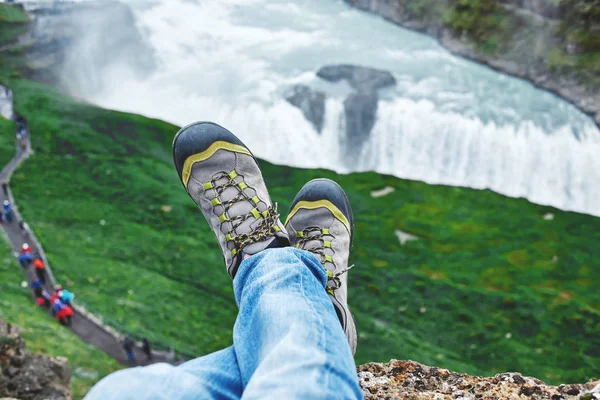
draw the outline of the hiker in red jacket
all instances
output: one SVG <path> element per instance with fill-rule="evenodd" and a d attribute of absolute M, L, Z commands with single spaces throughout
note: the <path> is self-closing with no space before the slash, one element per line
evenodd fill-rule
<path fill-rule="evenodd" d="M 70 327 L 73 314 L 73 309 L 68 305 L 66 305 L 57 297 L 52 300 L 52 307 L 53 307 L 52 311 L 56 318 L 61 324 L 66 325 Z"/>
<path fill-rule="evenodd" d="M 67 326 L 71 326 L 73 314 L 73 311 L 70 305 L 63 305 L 59 312 L 57 313 L 56 317 L 58 321 L 62 324 Z"/>
<path fill-rule="evenodd" d="M 59 298 L 58 293 L 59 292 L 55 291 L 50 295 L 50 301 L 52 305 L 54 305 L 56 300 L 59 300 L 60 302 L 60 296 Z"/>

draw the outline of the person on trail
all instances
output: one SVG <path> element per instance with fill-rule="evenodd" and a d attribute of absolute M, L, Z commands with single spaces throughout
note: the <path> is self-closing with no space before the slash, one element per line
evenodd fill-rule
<path fill-rule="evenodd" d="M 55 298 L 56 299 L 59 299 L 62 303 L 67 305 L 72 306 L 72 302 L 75 296 L 74 294 L 65 289 L 60 285 L 56 285 L 53 293 L 51 298 L 53 302 Z"/>
<path fill-rule="evenodd" d="M 30 265 L 33 260 L 32 256 L 30 252 L 21 252 L 21 253 L 18 257 L 19 264 L 20 264 L 22 268 L 26 268 L 30 266 Z"/>
<path fill-rule="evenodd" d="M 21 235 L 25 238 L 28 238 L 29 236 L 29 229 L 28 224 L 21 220 L 18 225 L 21 231 Z"/>
<path fill-rule="evenodd" d="M 33 262 L 33 264 L 37 278 L 44 284 L 46 283 L 46 278 L 45 265 L 39 254 L 37 254 Z"/>
<path fill-rule="evenodd" d="M 64 304 L 60 299 L 55 297 L 51 302 L 52 304 L 52 313 L 56 318 L 62 325 L 71 326 L 72 319 L 73 315 L 73 311 L 71 306 Z"/>
<path fill-rule="evenodd" d="M 63 304 L 59 301 L 58 300 L 58 304 L 60 304 L 59 310 L 56 313 L 56 319 L 63 325 L 67 326 L 71 326 L 72 323 L 73 311 L 70 305 Z"/>
<path fill-rule="evenodd" d="M 176 366 L 162 363 L 115 372 L 97 383 L 86 396 L 85 400 L 110 399 L 202 399 L 206 398 L 359 399 L 363 397 L 359 384 L 353 355 L 357 345 L 357 330 L 347 302 L 348 261 L 353 237 L 353 218 L 349 200 L 340 186 L 328 179 L 314 179 L 303 186 L 293 200 L 285 225 L 281 223 L 276 208 L 271 201 L 257 161 L 241 140 L 219 125 L 208 122 L 198 122 L 181 129 L 175 137 L 173 144 L 175 167 L 186 191 L 199 207 L 216 237 L 224 257 L 226 269 L 233 282 L 233 291 L 239 310 L 233 330 L 233 346 Z"/>
<path fill-rule="evenodd" d="M 36 303 L 40 306 L 47 308 L 49 307 L 51 303 L 50 300 L 50 296 L 48 292 L 43 288 L 43 284 L 41 281 L 37 281 L 33 283 L 32 284 L 32 288 L 34 289 L 34 293 L 36 298 Z"/>
<path fill-rule="evenodd" d="M 47 308 L 47 306 L 46 299 L 45 299 L 41 296 L 41 292 L 40 293 L 39 297 L 36 293 L 36 303 L 38 306 Z M 40 288 L 40 292 L 41 290 Z"/>
<path fill-rule="evenodd" d="M 56 316 L 63 306 L 63 305 L 58 296 L 53 295 L 51 296 L 52 312 L 54 316 Z"/>
<path fill-rule="evenodd" d="M 65 304 L 71 306 L 72 306 L 72 302 L 75 296 L 74 294 L 67 290 L 63 288 L 61 290 L 57 291 L 58 298 Z"/>
<path fill-rule="evenodd" d="M 135 345 L 133 341 L 128 337 L 125 337 L 124 341 L 123 342 L 123 347 L 127 355 L 128 362 L 132 365 L 136 365 L 136 358 L 134 348 L 135 350 Z"/>
<path fill-rule="evenodd" d="M 60 297 L 58 293 L 62 290 L 62 286 L 60 285 L 56 285 L 51 295 L 51 302 L 53 305 L 56 299 L 60 300 Z"/>
<path fill-rule="evenodd" d="M 32 252 L 32 250 L 28 243 L 24 243 L 21 248 L 21 254 L 29 253 L 30 255 Z"/>
<path fill-rule="evenodd" d="M 143 338 L 142 345 L 142 350 L 146 356 L 146 360 L 148 361 L 152 361 L 153 357 L 149 341 L 148 342 L 147 338 Z"/>
<path fill-rule="evenodd" d="M 8 200 L 4 200 L 3 205 L 4 214 L 8 222 L 12 222 L 12 208 L 10 203 Z"/>
<path fill-rule="evenodd" d="M 34 291 L 39 288 L 42 288 L 43 286 L 42 282 L 38 280 L 34 281 L 32 281 L 30 285 L 31 287 Z"/>

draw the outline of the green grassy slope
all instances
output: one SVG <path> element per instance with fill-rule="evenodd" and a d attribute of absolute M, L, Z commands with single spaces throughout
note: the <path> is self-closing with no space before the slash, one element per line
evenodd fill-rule
<path fill-rule="evenodd" d="M 15 140 L 16 130 L 16 126 L 14 122 L 3 118 L 4 117 L 0 116 L 0 169 L 10 161 L 15 154 L 16 149 Z"/>
<path fill-rule="evenodd" d="M 0 4 L 0 22 L 1 26 L 0 33 L 0 44 L 9 43 L 15 40 L 17 36 L 25 32 L 27 28 L 28 17 L 18 8 L 4 4 Z"/>
<path fill-rule="evenodd" d="M 322 175 L 336 180 L 347 190 L 355 213 L 356 232 L 352 260 L 357 266 L 350 273 L 350 303 L 355 313 L 360 334 L 357 363 L 405 358 L 466 372 L 487 375 L 506 370 L 517 371 L 553 382 L 583 381 L 600 374 L 600 316 L 599 267 L 600 218 L 561 211 L 485 191 L 429 185 L 371 173 L 338 175 L 333 172 L 282 167 L 261 162 L 265 179 L 284 216 L 297 190 L 308 180 Z M 36 154 L 19 169 L 11 182 L 24 215 L 44 244 L 59 281 L 70 282 L 80 301 L 121 329 L 191 354 L 207 354 L 231 343 L 231 330 L 236 312 L 231 286 L 215 241 L 201 215 L 183 189 L 172 166 L 170 145 L 177 128 L 160 121 L 101 109 L 71 99 L 45 85 L 17 78 L 11 67 L 0 67 L 0 78 L 14 88 L 17 110 L 29 120 Z M 394 233 L 397 228 L 422 238 L 401 246 Z M 392 185 L 394 193 L 374 200 L 369 191 Z M 542 218 L 548 211 L 555 215 L 553 221 Z"/>
<path fill-rule="evenodd" d="M 42 309 L 33 303 L 30 290 L 21 286 L 24 276 L 15 258 L 11 256 L 11 251 L 6 243 L 2 240 L 0 247 L 0 319 L 8 321 L 21 329 L 21 333 L 30 351 L 68 358 L 73 370 L 72 381 L 71 379 L 73 399 L 81 399 L 97 380 L 120 367 L 115 361 L 96 348 L 83 342 L 66 328 L 60 325 Z"/>

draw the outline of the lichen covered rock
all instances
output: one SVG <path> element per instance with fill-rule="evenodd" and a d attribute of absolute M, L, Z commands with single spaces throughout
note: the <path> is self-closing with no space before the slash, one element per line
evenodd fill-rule
<path fill-rule="evenodd" d="M 17 328 L 0 320 L 0 398 L 17 398 L 23 400 L 66 400 L 71 399 L 70 388 L 71 368 L 67 359 L 63 357 L 52 357 L 28 353 L 25 343 L 21 338 Z"/>
<path fill-rule="evenodd" d="M 366 364 L 358 367 L 359 382 L 363 390 L 366 399 L 440 400 L 525 400 L 600 400 L 600 380 L 592 381 L 585 384 L 575 384 L 555 386 L 550 386 L 537 379 L 523 376 L 517 373 L 503 373 L 490 378 L 476 377 L 449 371 L 445 369 L 430 367 L 411 361 L 391 360 L 388 364 L 372 363 Z"/>

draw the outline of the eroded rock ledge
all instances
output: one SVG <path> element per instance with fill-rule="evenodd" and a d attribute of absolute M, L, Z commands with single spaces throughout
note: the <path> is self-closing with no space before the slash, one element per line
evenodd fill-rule
<path fill-rule="evenodd" d="M 525 377 L 518 373 L 503 373 L 490 378 L 476 377 L 424 365 L 412 361 L 392 360 L 388 364 L 370 363 L 357 367 L 359 380 L 365 399 L 442 400 L 600 400 L 600 380 L 591 380 L 587 383 L 551 386 L 535 378 Z M 60 400 L 71 400 L 70 389 L 71 368 L 67 359 L 60 357 L 52 357 L 29 353 L 19 334 L 19 329 L 0 320 L 0 399 L 39 400 L 43 399 Z"/>
<path fill-rule="evenodd" d="M 14 398 L 24 400 L 70 400 L 70 380 L 72 372 L 68 360 L 63 357 L 53 357 L 29 353 L 26 348 L 25 343 L 20 336 L 19 329 L 0 320 L 0 399 L 7 398 Z"/>
<path fill-rule="evenodd" d="M 550 386 L 537 379 L 523 376 L 517 373 L 503 373 L 490 378 L 476 377 L 427 366 L 411 361 L 393 360 L 386 364 L 374 363 L 365 364 L 358 367 L 359 381 L 366 399 L 440 400 L 580 400 L 600 400 L 600 380 L 591 380 L 585 384 L 574 384 L 555 386 Z"/>

